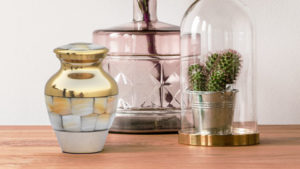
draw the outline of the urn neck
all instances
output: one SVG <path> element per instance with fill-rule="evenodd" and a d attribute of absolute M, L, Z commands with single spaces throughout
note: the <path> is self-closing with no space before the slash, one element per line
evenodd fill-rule
<path fill-rule="evenodd" d="M 136 21 L 143 21 L 147 23 L 155 21 L 157 21 L 157 0 L 133 0 L 134 4 L 134 9 L 133 16 L 134 16 L 133 20 Z"/>
<path fill-rule="evenodd" d="M 92 61 L 84 61 L 86 60 L 79 61 L 81 60 L 77 61 L 72 61 L 61 59 L 60 58 L 61 64 L 61 68 L 64 70 L 69 70 L 69 69 L 73 70 L 77 70 L 89 68 L 93 68 L 102 69 L 102 66 L 101 66 L 103 59 L 96 60 Z"/>

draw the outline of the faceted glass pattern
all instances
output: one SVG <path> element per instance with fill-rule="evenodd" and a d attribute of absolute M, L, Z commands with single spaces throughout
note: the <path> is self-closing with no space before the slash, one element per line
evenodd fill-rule
<path fill-rule="evenodd" d="M 114 77 L 118 84 L 120 90 L 119 109 L 125 109 L 123 110 L 132 109 L 157 109 L 180 108 L 180 79 L 179 75 L 180 73 L 178 68 L 181 64 L 176 56 L 165 59 L 161 58 L 156 58 L 144 57 L 148 59 L 141 60 L 135 59 L 122 59 L 122 57 L 111 57 L 107 59 L 104 64 L 104 68 L 110 73 L 110 75 Z M 134 66 L 127 66 L 132 65 Z"/>
<path fill-rule="evenodd" d="M 175 26 L 173 31 L 167 30 L 146 31 L 116 32 L 96 31 L 94 34 L 94 42 L 106 46 L 110 48 L 110 52 L 103 62 L 103 69 L 111 75 L 115 79 L 118 84 L 119 90 L 119 100 L 116 119 L 112 127 L 111 131 L 123 132 L 139 131 L 155 132 L 176 131 L 180 125 L 179 114 L 180 116 L 180 54 L 179 49 L 180 37 L 179 32 Z M 149 45 L 149 40 L 152 42 Z M 158 25 L 164 25 L 162 23 Z M 171 25 L 165 25 L 167 27 Z"/>

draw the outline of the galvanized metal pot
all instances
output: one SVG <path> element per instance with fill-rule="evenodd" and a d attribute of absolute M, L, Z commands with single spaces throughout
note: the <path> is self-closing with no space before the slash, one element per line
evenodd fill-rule
<path fill-rule="evenodd" d="M 232 126 L 234 114 L 234 107 L 237 90 L 230 90 L 232 91 L 218 92 L 191 92 L 192 112 L 193 110 L 195 129 L 202 134 L 209 135 L 228 135 L 232 134 Z"/>

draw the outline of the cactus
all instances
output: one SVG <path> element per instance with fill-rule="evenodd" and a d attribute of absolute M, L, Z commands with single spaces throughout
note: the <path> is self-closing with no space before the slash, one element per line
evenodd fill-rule
<path fill-rule="evenodd" d="M 222 91 L 226 90 L 226 85 L 234 83 L 240 71 L 241 63 L 241 57 L 236 51 L 232 50 L 228 50 L 218 53 L 214 53 L 209 56 L 206 62 L 205 66 L 201 65 L 191 65 L 189 68 L 189 74 L 190 82 L 192 86 L 192 90 L 199 91 Z"/>
<path fill-rule="evenodd" d="M 225 90 L 226 86 L 225 78 L 225 74 L 223 70 L 215 70 L 217 71 L 213 71 L 210 76 L 209 75 L 207 81 L 206 86 L 206 90 L 209 91 L 221 91 Z"/>
<path fill-rule="evenodd" d="M 197 64 L 189 67 L 189 72 L 190 82 L 192 85 L 192 89 L 196 91 L 201 91 L 206 90 L 205 86 L 206 82 L 206 70 L 204 66 Z"/>

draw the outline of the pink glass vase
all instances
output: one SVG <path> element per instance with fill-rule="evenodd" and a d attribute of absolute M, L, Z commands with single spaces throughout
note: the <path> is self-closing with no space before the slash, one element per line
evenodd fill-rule
<path fill-rule="evenodd" d="M 107 29 L 100 30 L 96 30 L 93 35 L 93 39 L 94 43 L 103 45 L 110 49 L 108 56 L 104 62 L 104 68 L 114 77 L 118 84 L 120 90 L 118 108 L 115 120 L 111 129 L 112 132 L 133 133 L 177 132 L 180 125 L 180 31 L 180 27 L 160 22 L 157 19 L 156 12 L 157 4 L 156 0 L 134 0 L 134 18 L 132 22 L 119 26 Z"/>

